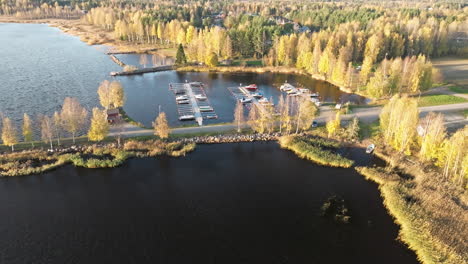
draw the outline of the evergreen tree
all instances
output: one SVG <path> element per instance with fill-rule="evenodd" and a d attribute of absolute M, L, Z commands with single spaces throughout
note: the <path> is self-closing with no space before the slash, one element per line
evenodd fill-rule
<path fill-rule="evenodd" d="M 187 63 L 187 59 L 182 44 L 179 44 L 176 55 L 176 59 L 175 64 L 178 65 L 185 65 Z"/>

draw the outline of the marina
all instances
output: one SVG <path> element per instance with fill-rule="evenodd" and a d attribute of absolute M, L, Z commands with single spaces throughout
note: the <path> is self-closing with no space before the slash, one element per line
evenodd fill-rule
<path fill-rule="evenodd" d="M 186 121 L 195 120 L 199 126 L 203 126 L 203 119 L 217 119 L 217 116 L 204 90 L 204 84 L 200 82 L 189 82 L 184 83 L 169 83 L 169 89 L 174 93 L 177 107 L 177 111 L 179 116 L 179 121 Z"/>

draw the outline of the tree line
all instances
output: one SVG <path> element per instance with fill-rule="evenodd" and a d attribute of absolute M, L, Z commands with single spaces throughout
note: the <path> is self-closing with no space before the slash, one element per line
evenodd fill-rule
<path fill-rule="evenodd" d="M 123 107 L 125 100 L 123 88 L 118 81 L 111 82 L 107 81 L 102 82 L 98 89 L 99 100 L 104 110 L 94 106 L 92 110 L 91 120 L 88 119 L 88 112 L 79 102 L 77 98 L 68 97 L 64 99 L 61 111 L 56 111 L 52 116 L 40 115 L 36 118 L 36 122 L 25 112 L 22 119 L 21 133 L 24 143 L 31 143 L 33 148 L 36 140 L 36 135 L 40 135 L 40 139 L 49 145 L 52 150 L 55 141 L 58 147 L 61 139 L 65 136 L 65 132 L 69 134 L 72 138 L 73 144 L 75 144 L 76 135 L 84 131 L 86 127 L 89 127 L 87 134 L 90 141 L 101 141 L 107 136 L 109 129 L 109 125 L 107 117 L 107 109 Z M 2 115 L 2 132 L 1 137 L 3 144 L 11 147 L 13 151 L 16 144 L 18 144 L 20 136 L 16 126 L 10 118 Z"/>
<path fill-rule="evenodd" d="M 395 95 L 383 109 L 380 115 L 380 126 L 381 132 L 384 142 L 399 152 L 408 155 L 412 154 L 415 155 L 425 162 L 430 162 L 434 165 L 440 167 L 442 171 L 441 177 L 451 181 L 458 186 L 465 187 L 468 181 L 468 125 L 449 136 L 446 130 L 443 115 L 431 112 L 425 117 L 420 119 L 417 107 L 417 103 L 416 99 L 404 96 Z"/>

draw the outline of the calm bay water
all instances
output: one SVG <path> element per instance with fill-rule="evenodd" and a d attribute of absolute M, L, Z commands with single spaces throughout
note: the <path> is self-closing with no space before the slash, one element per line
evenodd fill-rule
<path fill-rule="evenodd" d="M 396 240 L 398 228 L 386 212 L 375 184 L 366 181 L 352 169 L 322 167 L 296 157 L 290 152 L 279 148 L 276 143 L 245 143 L 241 144 L 206 145 L 197 146 L 196 151 L 181 158 L 132 159 L 120 168 L 93 170 L 68 166 L 46 174 L 0 179 L 0 263 L 37 263 L 220 263 L 361 263 L 402 264 L 417 263 L 414 254 Z M 336 223 L 333 219 L 319 216 L 322 203 L 332 195 L 343 197 L 350 212 L 351 220 L 349 224 Z"/>
<path fill-rule="evenodd" d="M 100 46 L 88 46 L 77 38 L 63 33 L 59 30 L 43 24 L 0 24 L 0 57 L 4 60 L 0 72 L 1 79 L 0 86 L 0 111 L 19 123 L 24 112 L 34 116 L 41 114 L 51 114 L 61 108 L 64 97 L 77 97 L 83 105 L 89 109 L 100 104 L 96 92 L 100 82 L 106 79 L 113 80 L 108 74 L 112 71 L 120 71 L 121 67 L 115 64 L 105 53 L 106 47 Z M 337 102 L 348 96 L 332 85 L 306 77 L 283 74 L 256 74 L 252 73 L 232 74 L 206 73 L 181 73 L 171 71 L 134 76 L 114 77 L 124 85 L 127 99 L 124 108 L 132 118 L 149 126 L 156 116 L 160 105 L 167 114 L 171 125 L 182 125 L 177 119 L 177 111 L 173 94 L 167 89 L 170 82 L 201 81 L 207 85 L 206 92 L 219 118 L 206 123 L 232 121 L 235 101 L 226 88 L 255 82 L 266 97 L 272 97 L 276 101 L 280 93 L 278 87 L 286 81 L 301 87 L 309 88 L 320 93 L 323 101 Z M 141 56 L 134 54 L 117 55 L 126 63 L 139 65 Z M 147 56 L 148 66 L 152 63 L 151 56 Z M 163 63 L 159 60 L 156 64 Z"/>

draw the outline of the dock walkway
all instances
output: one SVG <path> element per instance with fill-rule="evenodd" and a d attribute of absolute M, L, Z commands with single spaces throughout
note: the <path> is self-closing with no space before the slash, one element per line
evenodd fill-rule
<path fill-rule="evenodd" d="M 112 72 L 109 74 L 112 76 L 131 75 L 141 74 L 153 72 L 167 71 L 174 70 L 176 67 L 173 65 L 165 65 L 163 66 L 159 66 L 147 68 L 132 70 L 132 71 Z"/>
<path fill-rule="evenodd" d="M 173 83 L 169 84 L 169 88 L 174 94 L 176 98 L 177 110 L 178 110 L 179 118 L 184 117 L 192 116 L 192 120 L 195 119 L 199 126 L 203 126 L 203 119 L 213 119 L 218 118 L 214 111 L 213 107 L 211 107 L 210 103 L 204 91 L 203 84 L 196 82 L 191 83 Z M 177 96 L 183 96 L 185 95 L 188 102 L 181 103 L 177 101 Z"/>

